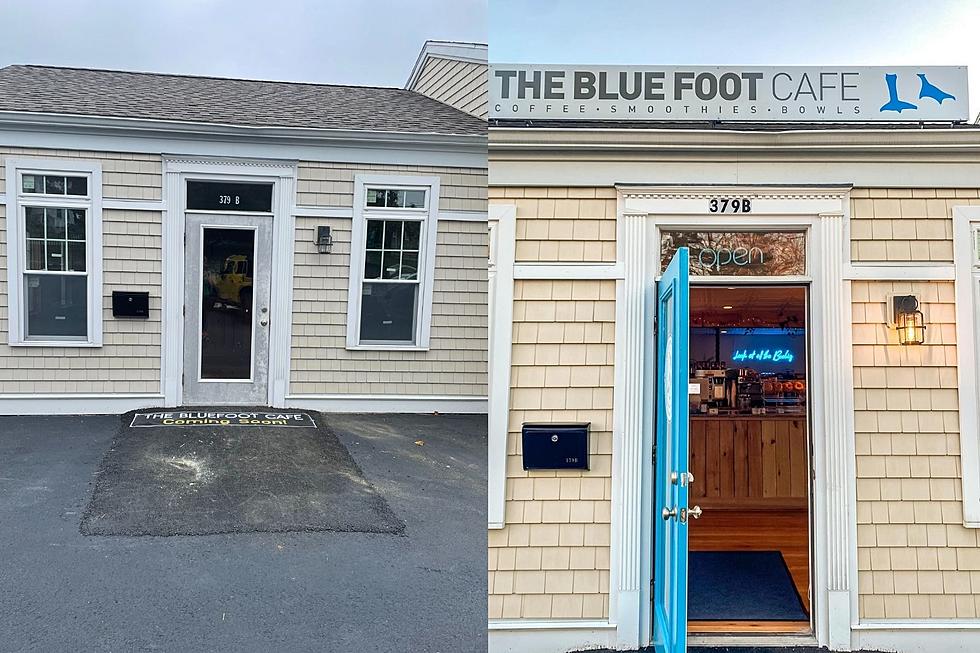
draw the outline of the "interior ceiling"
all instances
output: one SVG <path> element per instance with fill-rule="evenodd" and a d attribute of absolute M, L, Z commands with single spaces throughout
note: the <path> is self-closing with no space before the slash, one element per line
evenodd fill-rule
<path fill-rule="evenodd" d="M 805 326 L 806 312 L 806 290 L 802 287 L 712 287 L 691 287 L 690 299 L 691 327 L 726 327 L 753 326 L 766 327 Z M 731 310 L 723 307 L 732 306 Z"/>

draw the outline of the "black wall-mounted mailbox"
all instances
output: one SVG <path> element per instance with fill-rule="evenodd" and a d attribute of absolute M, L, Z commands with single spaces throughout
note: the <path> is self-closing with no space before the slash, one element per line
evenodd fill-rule
<path fill-rule="evenodd" d="M 589 469 L 589 437 L 590 423 L 568 423 L 560 424 L 526 423 L 522 427 L 523 468 L 527 470 L 540 469 Z"/>
<path fill-rule="evenodd" d="M 112 296 L 112 311 L 113 317 L 148 319 L 149 315 L 149 292 L 135 292 L 113 291 Z"/>

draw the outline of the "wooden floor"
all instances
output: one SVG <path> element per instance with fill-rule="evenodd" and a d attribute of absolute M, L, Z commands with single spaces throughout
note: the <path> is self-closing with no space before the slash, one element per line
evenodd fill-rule
<path fill-rule="evenodd" d="M 806 510 L 750 510 L 706 509 L 701 518 L 690 522 L 690 551 L 732 551 L 777 550 L 781 552 L 793 578 L 794 583 L 808 613 L 810 609 L 809 592 L 809 547 L 808 514 Z M 810 626 L 809 622 L 720 622 L 716 621 L 704 622 L 690 621 L 689 632 L 733 632 L 756 631 L 793 633 L 807 631 Z"/>

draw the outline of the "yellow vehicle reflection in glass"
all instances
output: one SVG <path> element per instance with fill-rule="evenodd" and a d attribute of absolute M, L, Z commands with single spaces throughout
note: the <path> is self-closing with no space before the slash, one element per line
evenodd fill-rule
<path fill-rule="evenodd" d="M 212 291 L 206 299 L 211 302 L 211 308 L 231 308 L 241 310 L 247 317 L 251 312 L 252 304 L 253 280 L 249 257 L 244 255 L 231 255 L 226 258 L 220 273 L 207 273 L 207 281 Z"/>

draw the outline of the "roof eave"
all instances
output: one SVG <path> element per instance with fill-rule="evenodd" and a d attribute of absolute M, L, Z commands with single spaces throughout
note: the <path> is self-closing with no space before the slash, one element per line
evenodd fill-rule
<path fill-rule="evenodd" d="M 316 143 L 356 143 L 367 146 L 422 146 L 455 148 L 486 147 L 487 138 L 486 134 L 448 134 L 408 132 L 237 125 L 229 124 L 97 116 L 8 111 L 0 111 L 0 128 L 55 130 L 59 131 L 108 132 L 116 134 L 146 135 L 151 134 L 225 140 L 271 140 Z"/>

